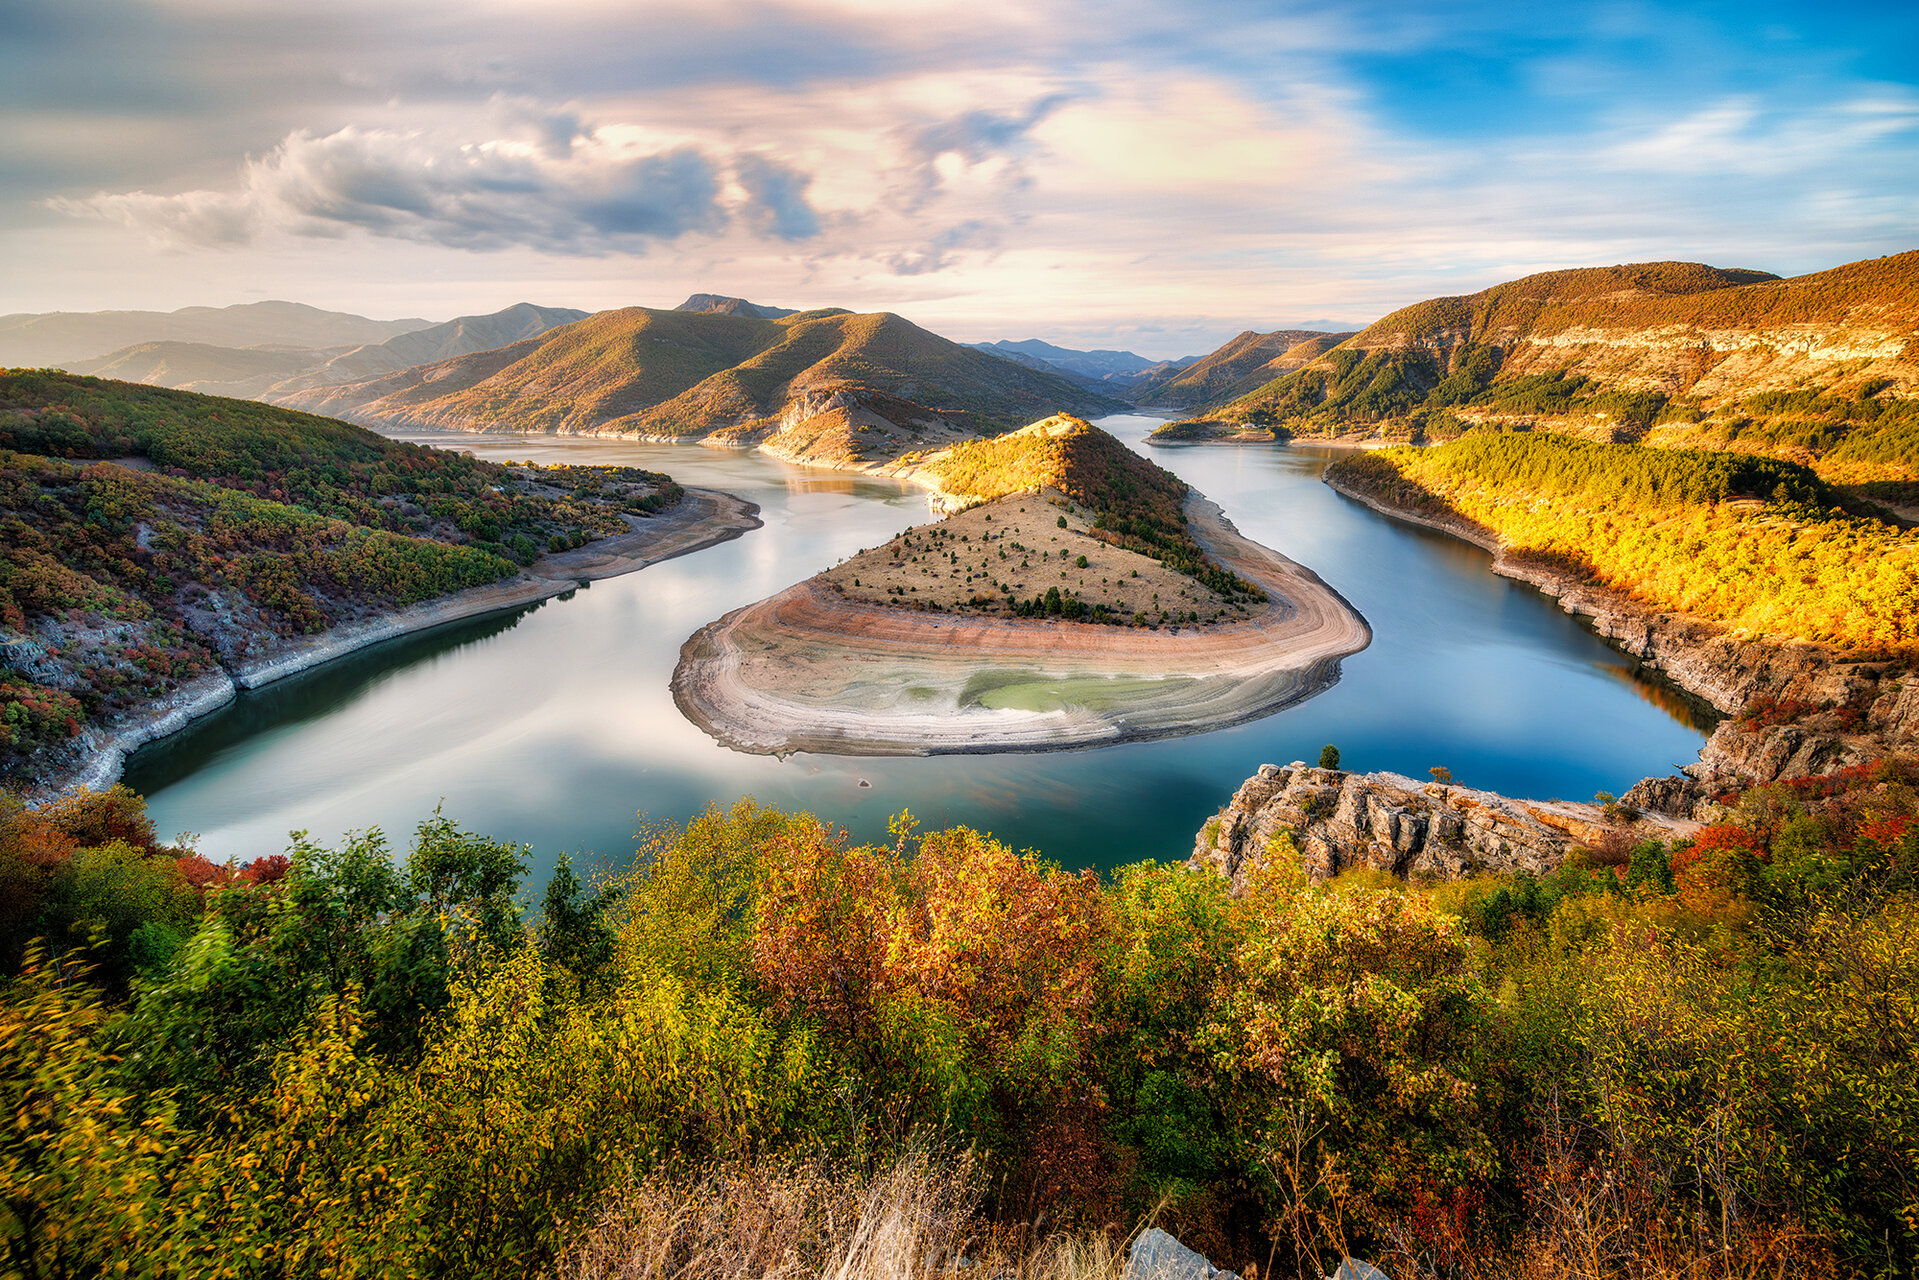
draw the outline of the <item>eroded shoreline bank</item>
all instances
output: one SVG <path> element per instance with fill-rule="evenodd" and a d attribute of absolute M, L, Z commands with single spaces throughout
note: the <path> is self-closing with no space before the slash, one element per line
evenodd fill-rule
<path fill-rule="evenodd" d="M 1614 647 L 1657 671 L 1725 716 L 1681 778 L 1645 779 L 1626 797 L 1681 817 L 1704 812 L 1713 792 L 1729 785 L 1755 785 L 1827 773 L 1919 746 L 1919 680 L 1881 679 L 1892 674 L 1887 665 L 1846 657 L 1810 642 L 1735 633 L 1693 615 L 1660 610 L 1628 595 L 1512 553 L 1494 532 L 1458 514 L 1438 515 L 1404 508 L 1330 476 L 1323 481 L 1337 492 L 1386 517 L 1440 532 L 1480 547 L 1493 557 L 1492 572 L 1538 589 Z M 1789 723 L 1746 726 L 1735 716 L 1756 697 L 1823 707 L 1858 707 L 1865 732 L 1826 732 Z"/>
<path fill-rule="evenodd" d="M 1339 659 L 1370 644 L 1370 627 L 1350 605 L 1310 570 L 1241 536 L 1216 505 L 1194 493 L 1186 502 L 1189 527 L 1212 557 L 1270 593 L 1272 606 L 1246 622 L 1159 630 L 918 612 L 848 601 L 809 579 L 703 627 L 684 644 L 671 686 L 680 711 L 725 746 L 753 754 L 928 755 L 1065 750 L 1203 732 L 1261 717 L 1320 692 L 1338 679 Z"/>
<path fill-rule="evenodd" d="M 680 504 L 646 519 L 628 517 L 629 533 L 602 539 L 570 551 L 542 557 L 516 578 L 447 595 L 310 636 L 293 638 L 259 659 L 199 676 L 146 706 L 84 731 L 75 741 L 77 758 L 27 793 L 28 803 L 41 804 L 78 787 L 101 790 L 118 781 L 132 752 L 170 736 L 232 702 L 243 691 L 257 689 L 378 644 L 484 616 L 521 609 L 576 589 L 583 583 L 618 576 L 734 539 L 762 526 L 757 505 L 723 491 L 688 488 Z"/>

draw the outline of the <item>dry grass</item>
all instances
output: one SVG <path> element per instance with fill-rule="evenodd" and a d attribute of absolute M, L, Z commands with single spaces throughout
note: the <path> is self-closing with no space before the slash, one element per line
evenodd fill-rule
<path fill-rule="evenodd" d="M 979 1215 L 983 1189 L 976 1165 L 966 1156 L 948 1160 L 915 1150 L 871 1176 L 840 1170 L 820 1158 L 779 1166 L 728 1166 L 697 1177 L 654 1176 L 634 1181 L 611 1197 L 597 1220 L 576 1235 L 551 1272 L 553 1280 L 779 1280 L 817 1276 L 825 1280 L 902 1280 L 961 1275 L 999 1280 L 1117 1280 L 1124 1268 L 1125 1243 L 1102 1233 L 1078 1237 L 1047 1233 L 1043 1219 L 1037 1226 L 988 1226 Z"/>
<path fill-rule="evenodd" d="M 932 525 L 911 528 L 878 548 L 858 554 L 820 575 L 846 598 L 886 607 L 938 607 L 944 611 L 1009 616 L 1006 591 L 1025 601 L 1054 587 L 1092 606 L 1103 605 L 1121 622 L 1142 614 L 1157 624 L 1163 612 L 1198 613 L 1200 625 L 1244 619 L 1250 610 L 1153 558 L 1095 538 L 1087 512 L 1054 491 L 1017 495 L 972 508 Z"/>

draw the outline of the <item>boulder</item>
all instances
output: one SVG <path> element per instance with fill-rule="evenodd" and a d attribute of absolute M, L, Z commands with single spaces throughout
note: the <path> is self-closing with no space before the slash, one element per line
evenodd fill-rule
<path fill-rule="evenodd" d="M 1202 1255 L 1186 1247 L 1170 1234 L 1157 1228 L 1149 1228 L 1134 1239 L 1122 1280 L 1239 1280 L 1236 1274 L 1215 1267 Z"/>

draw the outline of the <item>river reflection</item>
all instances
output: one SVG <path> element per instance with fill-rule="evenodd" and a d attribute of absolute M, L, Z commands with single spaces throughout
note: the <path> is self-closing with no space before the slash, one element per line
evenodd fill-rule
<path fill-rule="evenodd" d="M 533 845 L 536 877 L 562 849 L 623 866 L 633 850 L 637 811 L 666 823 L 745 795 L 848 825 L 860 838 L 886 839 L 887 818 L 905 808 L 932 827 L 964 822 L 1072 865 L 1106 868 L 1146 857 L 1183 857 L 1202 823 L 1261 762 L 1315 758 L 1322 743 L 1337 743 L 1347 766 L 1424 775 L 1443 764 L 1462 782 L 1529 796 L 1583 798 L 1693 758 L 1703 738 L 1693 709 L 1634 673 L 1631 664 L 1530 589 L 1490 575 L 1486 553 L 1438 534 L 1387 520 L 1317 483 L 1331 450 L 1285 447 L 1150 449 L 1150 456 L 1219 502 L 1244 533 L 1313 567 L 1369 619 L 1375 644 L 1345 661 L 1343 681 L 1323 695 L 1260 722 L 1190 738 L 1046 755 L 880 759 L 742 756 L 718 746 L 679 716 L 666 687 L 682 641 L 701 625 L 929 518 L 924 494 L 896 482 L 799 469 L 757 453 L 576 438 L 425 435 L 409 437 L 498 459 L 620 463 L 667 471 L 686 484 L 728 489 L 760 504 L 766 528 L 511 617 L 481 620 L 381 647 L 253 694 L 133 759 L 127 781 L 146 795 L 161 832 L 198 831 L 207 856 L 248 858 L 282 849 L 289 829 L 308 829 L 321 841 L 373 824 L 400 838 L 439 803 L 463 826 Z M 1123 415 L 1101 423 L 1137 447 L 1158 419 Z"/>

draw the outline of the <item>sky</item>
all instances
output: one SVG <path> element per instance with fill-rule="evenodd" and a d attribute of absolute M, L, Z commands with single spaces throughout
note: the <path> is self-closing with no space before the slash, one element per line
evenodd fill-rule
<path fill-rule="evenodd" d="M 487 313 L 520 301 L 585 308 L 673 304 L 699 290 L 783 306 L 892 310 L 959 341 L 1032 338 L 1167 357 L 1205 352 L 1241 330 L 1368 322 L 1399 306 L 1556 268 L 1678 258 L 1793 275 L 1919 247 L 1919 3 L 1473 3 L 1462 0 L 690 0 L 0 0 L 0 313 L 216 305 L 281 298 L 383 318 Z"/>

